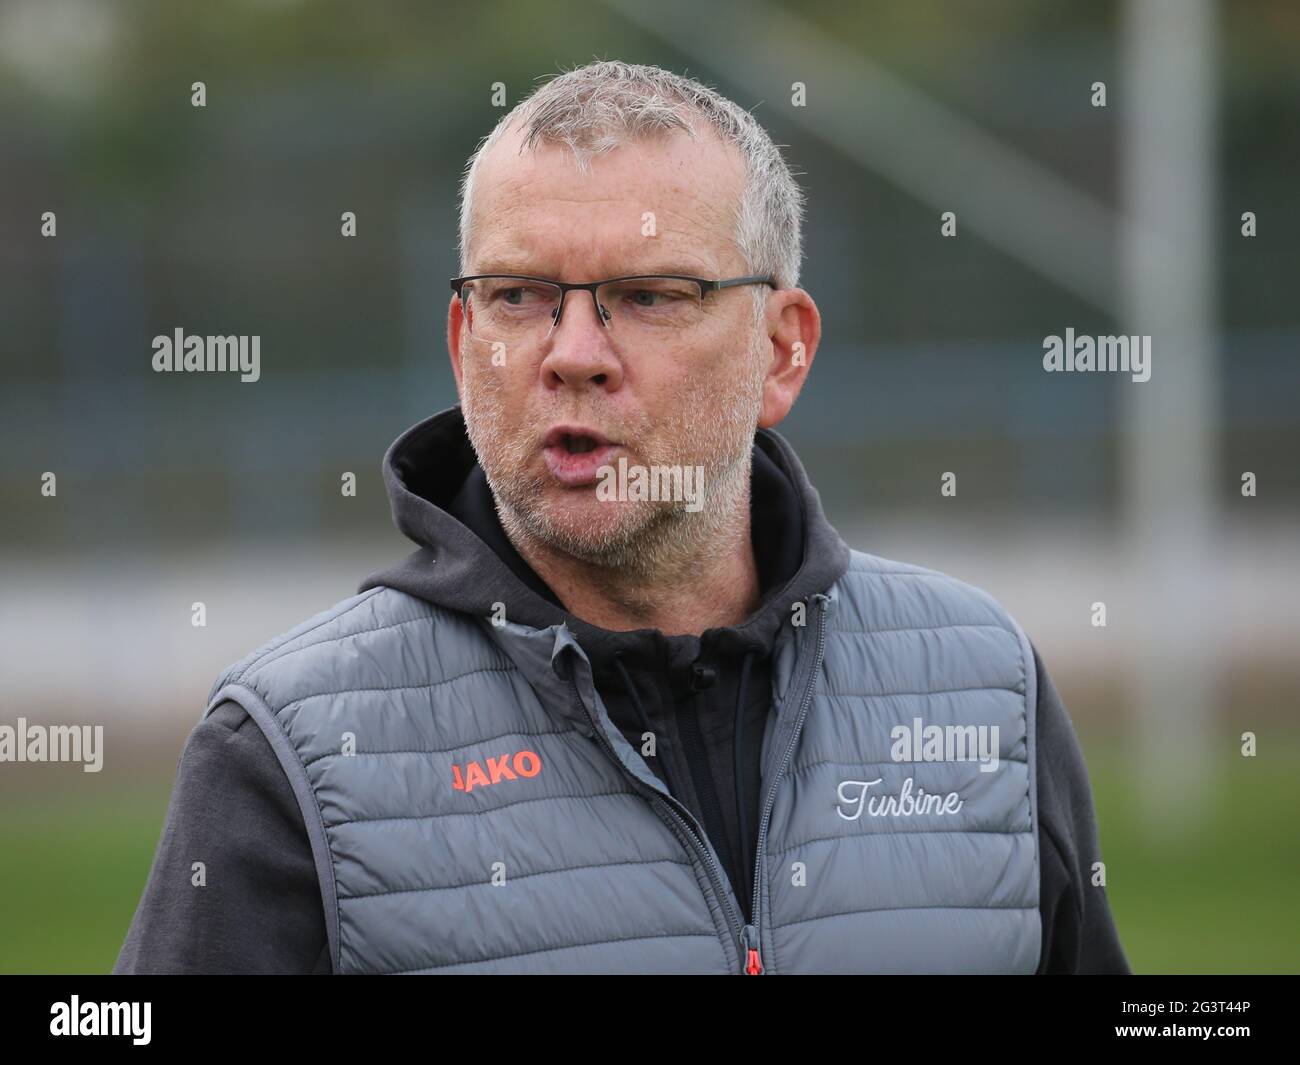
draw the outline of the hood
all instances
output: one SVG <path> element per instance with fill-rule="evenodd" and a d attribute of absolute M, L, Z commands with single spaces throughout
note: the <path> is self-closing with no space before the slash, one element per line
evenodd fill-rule
<path fill-rule="evenodd" d="M 459 405 L 434 415 L 408 429 L 390 446 L 383 460 L 383 474 L 397 528 L 419 548 L 396 565 L 367 576 L 358 591 L 382 585 L 392 587 L 445 608 L 473 615 L 491 616 L 494 603 L 504 603 L 509 621 L 537 628 L 565 624 L 598 668 L 613 657 L 630 654 L 667 663 L 710 649 L 723 654 L 769 650 L 793 602 L 825 590 L 843 575 L 849 563 L 849 549 L 825 517 L 818 496 L 789 444 L 775 431 L 760 429 L 755 433 L 751 499 L 751 529 L 762 585 L 762 602 L 738 627 L 710 629 L 698 636 L 666 636 L 654 628 L 619 632 L 597 628 L 568 613 L 542 581 L 519 556 L 500 527 L 485 478 L 469 440 Z"/>

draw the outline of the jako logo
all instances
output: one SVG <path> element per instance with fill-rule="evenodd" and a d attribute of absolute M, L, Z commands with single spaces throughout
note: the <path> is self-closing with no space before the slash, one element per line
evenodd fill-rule
<path fill-rule="evenodd" d="M 478 786 L 485 786 L 505 780 L 513 780 L 519 777 L 530 778 L 536 776 L 542 768 L 539 756 L 531 750 L 517 751 L 513 756 L 503 755 L 498 758 L 488 758 L 486 771 L 478 761 L 469 762 L 463 773 L 460 765 L 453 763 L 453 789 L 467 792 Z"/>
<path fill-rule="evenodd" d="M 54 1036 L 131 1036 L 134 1045 L 145 1045 L 150 1042 L 151 1003 L 119 1002 L 80 1002 L 79 996 L 73 995 L 70 1002 L 57 1001 L 51 1005 L 50 1033 Z"/>

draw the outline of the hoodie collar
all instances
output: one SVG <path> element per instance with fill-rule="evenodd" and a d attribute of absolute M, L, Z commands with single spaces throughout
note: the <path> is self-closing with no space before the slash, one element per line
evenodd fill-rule
<path fill-rule="evenodd" d="M 502 602 L 509 621 L 540 629 L 556 625 L 567 625 L 601 674 L 617 656 L 648 668 L 669 668 L 707 652 L 722 655 L 769 650 L 793 602 L 825 590 L 847 570 L 850 550 L 824 516 L 818 495 L 789 444 L 775 431 L 760 429 L 755 434 L 751 487 L 751 529 L 763 595 L 759 607 L 739 626 L 711 629 L 697 636 L 666 636 L 654 628 L 617 632 L 593 626 L 566 611 L 548 587 L 515 550 L 500 526 L 486 481 L 469 440 L 459 405 L 425 419 L 396 438 L 383 459 L 383 474 L 396 527 L 419 548 L 396 565 L 366 577 L 359 591 L 386 585 L 452 610 L 487 617 Z"/>

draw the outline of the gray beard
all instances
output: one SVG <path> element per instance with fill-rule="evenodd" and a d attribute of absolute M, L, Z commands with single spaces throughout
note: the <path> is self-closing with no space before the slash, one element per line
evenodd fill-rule
<path fill-rule="evenodd" d="M 765 368 L 759 356 L 760 335 L 741 370 L 742 377 L 731 394 L 722 396 L 689 391 L 682 398 L 684 409 L 701 413 L 699 428 L 690 434 L 704 466 L 702 507 L 688 511 L 683 501 L 667 501 L 611 504 L 638 507 L 637 519 L 610 528 L 584 529 L 567 526 L 536 504 L 548 483 L 545 475 L 499 478 L 493 470 L 521 470 L 529 456 L 517 437 L 503 440 L 498 428 L 508 423 L 498 397 L 490 390 L 478 394 L 466 384 L 462 404 L 468 435 L 487 478 L 504 531 L 521 555 L 536 553 L 558 555 L 605 572 L 624 585 L 704 574 L 719 552 L 731 550 L 747 529 L 753 435 L 761 408 Z M 646 464 L 662 462 L 659 458 L 644 454 Z"/>
<path fill-rule="evenodd" d="M 513 545 L 527 544 L 548 553 L 559 554 L 596 569 L 609 571 L 623 580 L 648 581 L 671 574 L 679 578 L 701 575 L 718 550 L 733 542 L 745 527 L 749 497 L 749 447 L 742 455 L 729 460 L 720 470 L 706 471 L 703 505 L 698 511 L 687 511 L 685 502 L 640 503 L 641 507 L 653 506 L 644 520 L 612 530 L 587 535 L 551 521 L 548 515 L 534 508 L 511 506 L 510 493 L 501 490 L 488 476 L 502 525 Z"/>

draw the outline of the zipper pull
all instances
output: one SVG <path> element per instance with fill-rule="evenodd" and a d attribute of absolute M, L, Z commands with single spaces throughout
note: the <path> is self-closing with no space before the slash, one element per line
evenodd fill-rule
<path fill-rule="evenodd" d="M 748 975 L 758 975 L 763 973 L 762 965 L 759 952 L 759 940 L 757 928 L 752 925 L 746 925 L 743 930 L 742 941 L 745 957 L 745 964 L 743 972 Z"/>

